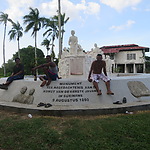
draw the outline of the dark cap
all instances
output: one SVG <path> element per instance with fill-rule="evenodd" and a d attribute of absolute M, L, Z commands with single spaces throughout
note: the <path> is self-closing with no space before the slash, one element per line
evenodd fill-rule
<path fill-rule="evenodd" d="M 101 54 L 97 54 L 97 56 L 103 56 Z"/>
<path fill-rule="evenodd" d="M 16 62 L 17 59 L 20 60 L 19 56 L 18 58 L 17 56 L 15 59 Z"/>

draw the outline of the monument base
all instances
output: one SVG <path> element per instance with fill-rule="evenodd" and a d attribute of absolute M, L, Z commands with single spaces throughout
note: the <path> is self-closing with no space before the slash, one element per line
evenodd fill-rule
<path fill-rule="evenodd" d="M 150 89 L 149 81 L 150 79 L 150 75 L 140 75 L 138 76 L 116 77 L 112 77 L 111 84 L 111 89 L 116 95 L 107 95 L 106 90 L 105 83 L 102 81 L 99 82 L 99 86 L 102 92 L 102 95 L 98 96 L 96 91 L 92 83 L 88 82 L 87 80 L 83 80 L 61 79 L 57 81 L 53 81 L 49 86 L 40 87 L 41 81 L 33 81 L 33 78 L 26 78 L 23 80 L 19 80 L 15 81 L 9 86 L 7 90 L 0 89 L 0 108 L 8 110 L 15 110 L 18 112 L 32 113 L 36 113 L 46 115 L 71 115 L 73 114 L 78 115 L 87 114 L 85 115 L 92 114 L 99 114 L 118 113 L 122 113 L 126 111 L 126 110 L 131 111 L 135 110 L 150 109 L 150 94 L 147 90 L 144 94 L 145 89 L 140 89 L 140 87 L 136 87 L 139 91 L 138 94 L 131 84 L 129 88 L 128 83 L 132 84 L 131 81 L 134 81 L 133 84 L 140 85 L 146 85 L 142 87 L 144 87 L 148 90 Z M 37 107 L 40 102 L 46 104 L 50 104 L 53 106 L 46 108 L 45 106 Z M 6 80 L 6 78 L 1 78 L 0 83 L 4 83 Z M 20 91 L 26 86 L 26 91 L 22 94 Z M 126 103 L 123 103 L 124 96 L 126 99 Z M 35 92 L 31 94 L 30 93 L 34 88 Z M 17 101 L 16 97 L 19 97 Z M 116 103 L 118 100 L 120 103 Z M 141 92 L 141 96 L 139 93 Z"/>

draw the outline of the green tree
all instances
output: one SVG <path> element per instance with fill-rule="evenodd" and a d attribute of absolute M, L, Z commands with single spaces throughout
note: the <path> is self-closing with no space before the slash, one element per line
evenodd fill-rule
<path fill-rule="evenodd" d="M 7 77 L 8 76 L 10 76 L 12 74 L 13 68 L 15 64 L 15 61 L 13 59 L 9 59 L 6 64 Z"/>
<path fill-rule="evenodd" d="M 1 12 L 0 13 L 0 23 L 4 23 L 4 30 L 3 43 L 3 62 L 4 72 L 4 76 L 6 76 L 6 72 L 5 61 L 5 43 L 6 33 L 7 25 L 7 21 L 13 22 L 12 21 L 12 20 L 8 18 L 8 14 Z"/>
<path fill-rule="evenodd" d="M 45 28 L 48 29 L 44 32 L 43 36 L 46 36 L 47 34 L 47 39 L 49 36 L 51 40 L 49 40 L 53 42 L 50 44 L 51 46 L 51 53 L 55 52 L 54 51 L 54 45 L 55 47 L 54 42 L 57 37 L 58 39 L 59 31 L 59 20 L 57 15 L 54 15 L 56 16 L 49 18 L 51 19 L 46 19 L 45 17 L 44 24 Z M 63 38 L 65 30 L 64 31 L 64 26 L 67 22 L 69 20 L 69 16 L 66 20 L 65 17 L 65 12 L 62 16 L 61 14 L 61 43 L 62 41 L 63 43 Z M 61 50 L 62 48 L 62 43 L 61 44 Z"/>
<path fill-rule="evenodd" d="M 31 70 L 34 66 L 35 62 L 34 55 L 35 47 L 29 46 L 26 48 L 24 48 L 20 49 L 21 62 L 25 65 L 24 66 L 25 74 L 29 75 L 33 73 L 32 72 Z M 43 51 L 37 48 L 37 58 L 38 62 L 37 60 L 38 64 L 36 65 L 39 65 L 45 63 L 45 61 L 44 57 L 45 57 L 43 52 L 41 52 Z M 18 56 L 18 52 L 17 52 L 13 55 L 13 59 L 17 57 Z M 41 73 L 44 71 L 40 70 L 39 69 L 39 73 Z"/>
<path fill-rule="evenodd" d="M 49 41 L 46 37 L 46 39 L 44 39 L 42 43 L 41 44 L 41 45 L 46 47 L 47 51 L 47 56 L 50 49 L 49 47 L 50 45 L 50 39 Z"/>
<path fill-rule="evenodd" d="M 24 36 L 23 35 L 23 31 L 22 33 L 23 29 L 18 21 L 17 22 L 17 23 L 12 22 L 12 28 L 9 32 L 8 35 L 10 35 L 10 40 L 15 39 L 17 39 L 18 43 L 18 56 L 20 59 L 20 51 L 19 53 L 20 47 L 20 42 L 19 44 L 20 37 Z"/>
<path fill-rule="evenodd" d="M 51 41 L 53 42 L 49 45 L 53 46 L 51 48 L 51 52 L 55 51 L 54 50 L 54 46 L 56 46 L 54 44 L 55 38 L 58 38 L 58 30 L 56 25 L 56 21 L 52 18 L 48 19 L 45 19 L 44 25 L 47 30 L 43 33 L 43 36 L 46 36 L 47 34 L 47 39 L 50 35 L 50 41 Z"/>
<path fill-rule="evenodd" d="M 63 43 L 63 39 L 65 30 L 64 29 L 65 24 L 68 22 L 69 18 L 68 16 L 66 19 L 66 14 L 64 13 L 60 15 L 61 23 L 61 48 L 60 48 L 62 51 Z M 53 20 L 57 23 L 55 23 L 57 27 L 57 31 L 59 28 L 59 19 L 58 15 L 55 15 L 53 18 Z"/>
<path fill-rule="evenodd" d="M 12 74 L 13 68 L 15 64 L 15 61 L 13 59 L 9 59 L 5 64 L 6 70 L 6 76 L 10 76 Z M 1 69 L 0 67 L 0 76 L 3 77 L 4 77 L 3 74 L 3 70 L 4 68 L 3 65 Z"/>
<path fill-rule="evenodd" d="M 24 24 L 27 24 L 25 31 L 26 32 L 27 32 L 32 29 L 33 29 L 33 31 L 31 35 L 35 38 L 35 65 L 37 65 L 37 32 L 41 29 L 42 25 L 42 23 L 43 23 L 45 19 L 44 17 L 40 17 L 39 14 L 39 10 L 36 8 L 34 9 L 30 7 L 30 9 L 29 7 L 30 11 L 29 14 L 24 16 L 23 18 L 24 20 Z"/>

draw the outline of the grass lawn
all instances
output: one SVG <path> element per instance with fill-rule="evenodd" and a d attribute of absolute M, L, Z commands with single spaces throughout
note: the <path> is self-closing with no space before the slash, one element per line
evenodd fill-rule
<path fill-rule="evenodd" d="M 0 111 L 0 150 L 150 150 L 150 111 L 141 112 L 137 112 L 131 115 L 131 114 L 108 115 L 102 116 L 86 116 L 74 117 L 76 116 L 64 117 L 36 116 L 32 118 L 28 118 L 26 114 L 19 114 L 2 111 Z"/>

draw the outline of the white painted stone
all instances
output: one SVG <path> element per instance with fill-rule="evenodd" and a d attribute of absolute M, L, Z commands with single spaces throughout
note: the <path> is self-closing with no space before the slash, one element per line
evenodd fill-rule
<path fill-rule="evenodd" d="M 139 75 L 135 76 L 117 77 L 112 77 L 111 84 L 111 89 L 115 94 L 116 95 L 112 96 L 106 94 L 106 89 L 104 81 L 100 81 L 99 86 L 102 91 L 103 94 L 100 96 L 98 96 L 96 91 L 92 84 L 86 80 L 64 79 L 59 80 L 57 81 L 53 81 L 50 86 L 48 86 L 40 87 L 41 81 L 33 81 L 33 78 L 26 78 L 23 80 L 14 81 L 9 87 L 8 90 L 4 90 L 0 89 L 0 102 L 9 102 L 14 104 L 15 105 L 20 102 L 12 102 L 14 97 L 20 93 L 20 89 L 26 85 L 27 89 L 26 93 L 28 96 L 31 89 L 35 89 L 35 92 L 33 94 L 34 99 L 32 104 L 30 105 L 36 105 L 41 102 L 45 103 L 49 103 L 53 105 L 52 107 L 56 107 L 61 109 L 63 107 L 64 109 L 64 107 L 69 109 L 70 107 L 75 109 L 84 108 L 91 109 L 89 108 L 108 107 L 118 107 L 113 104 L 113 102 L 118 101 L 116 100 L 122 101 L 123 97 L 126 97 L 127 101 L 127 103 L 121 105 L 126 106 L 133 103 L 133 106 L 135 102 L 146 102 L 150 102 L 150 96 L 142 96 L 138 98 L 134 97 L 131 93 L 128 87 L 127 83 L 130 81 L 139 81 L 143 83 L 149 90 L 150 88 L 150 84 L 149 86 L 150 79 L 150 75 Z M 0 83 L 3 83 L 6 79 L 1 78 Z M 21 104 L 21 106 L 26 106 L 29 104 Z"/>
<path fill-rule="evenodd" d="M 77 55 L 78 43 L 78 39 L 75 35 L 74 36 L 75 32 L 73 29 L 71 32 L 71 35 L 69 39 L 68 43 L 70 46 L 70 51 L 69 51 L 71 55 Z"/>
<path fill-rule="evenodd" d="M 146 96 L 150 96 L 150 91 L 142 82 L 138 81 L 129 81 L 127 84 L 130 90 L 130 92 L 134 95 L 132 96 L 139 97 Z"/>
<path fill-rule="evenodd" d="M 103 58 L 106 62 L 106 69 L 109 75 L 112 71 L 112 64 L 114 64 L 114 60 L 111 60 L 108 55 L 105 59 L 105 57 L 103 51 L 98 47 L 96 43 L 94 44 L 94 48 L 89 52 L 85 53 L 84 54 L 83 49 L 79 43 L 78 45 L 78 39 L 75 35 L 74 37 L 75 32 L 73 29 L 71 32 L 72 36 L 69 39 L 68 44 L 70 45 L 70 49 L 69 47 L 68 51 L 66 47 L 64 48 L 62 53 L 61 58 L 59 61 L 58 65 L 59 71 L 59 76 L 61 76 L 63 78 L 71 78 L 76 79 L 74 78 L 80 79 L 84 79 L 84 80 L 88 78 L 89 71 L 92 63 L 96 58 L 97 54 L 102 54 Z"/>

